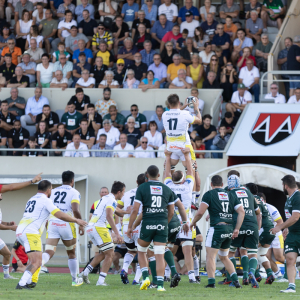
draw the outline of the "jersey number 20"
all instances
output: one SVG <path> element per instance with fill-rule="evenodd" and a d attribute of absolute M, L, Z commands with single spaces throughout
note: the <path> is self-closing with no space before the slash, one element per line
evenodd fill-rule
<path fill-rule="evenodd" d="M 152 196 L 152 202 L 151 207 L 161 207 L 162 198 L 159 196 Z"/>

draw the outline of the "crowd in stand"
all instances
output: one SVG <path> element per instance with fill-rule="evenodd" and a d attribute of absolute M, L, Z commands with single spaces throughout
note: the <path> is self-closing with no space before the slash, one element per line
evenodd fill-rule
<path fill-rule="evenodd" d="M 238 118 L 245 107 L 253 99 L 259 103 L 259 75 L 267 70 L 267 60 L 272 45 L 268 37 L 268 27 L 281 27 L 286 11 L 286 0 L 251 0 L 245 7 L 242 0 L 237 4 L 232 0 L 224 0 L 218 8 L 211 4 L 211 0 L 206 0 L 201 8 L 194 7 L 192 0 L 184 0 L 184 6 L 180 8 L 169 0 L 118 1 L 106 0 L 93 5 L 86 0 L 81 0 L 82 4 L 75 6 L 71 0 L 60 0 L 37 2 L 30 0 L 8 0 L 7 6 L 0 2 L 0 87 L 11 87 L 11 97 L 1 104 L 1 147 L 15 148 L 31 146 L 33 154 L 35 148 L 56 149 L 71 147 L 86 149 L 135 149 L 133 153 L 117 152 L 84 152 L 84 156 L 154 156 L 150 151 L 137 154 L 136 150 L 158 149 L 164 145 L 163 138 L 164 132 L 158 110 L 163 112 L 163 107 L 158 108 L 150 123 L 133 107 L 131 111 L 132 116 L 123 116 L 117 112 L 117 103 L 111 99 L 111 90 L 116 88 L 139 89 L 143 92 L 153 88 L 186 89 L 223 89 L 223 101 L 227 103 L 225 116 L 218 133 L 211 123 L 211 116 L 203 116 L 203 125 L 197 128 L 190 129 L 195 149 L 223 150 Z M 60 120 L 56 114 L 50 110 L 49 101 L 42 94 L 42 88 L 59 88 L 63 90 L 76 87 L 76 94 L 68 103 L 65 113 Z M 300 70 L 300 36 L 285 39 L 285 49 L 278 55 L 278 64 L 284 70 Z M 286 94 L 290 103 L 300 103 L 300 84 L 295 81 L 285 84 Z M 279 93 L 279 87 L 275 82 L 271 87 L 271 93 L 266 95 L 267 99 L 274 99 L 275 103 L 286 103 L 285 96 Z M 91 88 L 103 88 L 103 99 L 94 104 L 90 103 L 87 90 Z M 17 95 L 19 88 L 36 87 L 33 97 L 25 100 Z M 33 124 L 37 125 L 35 137 L 30 137 L 25 127 Z M 289 79 L 300 80 L 299 76 L 288 76 Z M 76 153 L 67 151 L 66 156 Z M 62 155 L 59 150 L 54 155 Z M 213 157 L 221 157 L 216 152 Z M 22 155 L 21 151 L 13 155 Z M 203 152 L 199 157 L 206 157 Z M 31 155 L 29 151 L 23 154 Z"/>

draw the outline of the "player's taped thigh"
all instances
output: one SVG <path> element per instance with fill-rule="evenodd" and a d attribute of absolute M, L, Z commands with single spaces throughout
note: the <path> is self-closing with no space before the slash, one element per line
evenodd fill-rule
<path fill-rule="evenodd" d="M 126 243 L 125 241 L 126 248 L 127 246 L 128 251 L 136 252 L 138 250 L 135 244 L 135 242 L 130 243 Z"/>
<path fill-rule="evenodd" d="M 176 166 L 175 165 L 171 165 L 171 171 L 174 171 Z"/>
<path fill-rule="evenodd" d="M 142 252 L 146 253 L 148 249 L 148 247 L 143 247 L 138 244 L 137 246 L 137 250 L 140 252 Z"/>
<path fill-rule="evenodd" d="M 269 260 L 266 256 L 267 253 L 269 248 L 267 248 L 259 247 L 258 252 L 257 250 L 258 261 L 261 263 L 268 262 Z"/>
<path fill-rule="evenodd" d="M 65 249 L 69 251 L 75 249 L 76 247 L 76 243 L 70 246 L 65 246 Z"/>
<path fill-rule="evenodd" d="M 166 247 L 162 245 L 154 245 L 154 254 L 164 254 L 165 252 Z M 170 251 L 169 248 L 168 250 Z"/>
<path fill-rule="evenodd" d="M 49 250 L 55 252 L 56 252 L 56 250 L 57 246 L 53 246 L 53 245 L 46 244 L 45 247 L 45 251 Z"/>
<path fill-rule="evenodd" d="M 255 254 L 256 254 L 258 253 L 258 249 L 246 249 L 248 253 L 248 255 Z"/>
<path fill-rule="evenodd" d="M 167 245 L 168 248 L 173 248 L 174 246 L 175 245 L 170 243 L 168 244 Z"/>
<path fill-rule="evenodd" d="M 98 247 L 100 251 L 101 250 L 103 252 L 105 252 L 109 250 L 114 249 L 114 243 L 112 242 L 108 242 L 110 243 L 107 243 Z"/>
<path fill-rule="evenodd" d="M 223 251 L 219 250 L 218 253 L 219 256 L 224 256 L 222 257 L 228 256 L 229 250 Z"/>
<path fill-rule="evenodd" d="M 188 246 L 193 246 L 194 242 L 193 244 L 193 241 L 184 241 L 181 246 L 183 247 Z"/>
<path fill-rule="evenodd" d="M 230 245 L 229 252 L 234 252 L 235 253 L 237 249 L 237 247 L 231 246 Z"/>

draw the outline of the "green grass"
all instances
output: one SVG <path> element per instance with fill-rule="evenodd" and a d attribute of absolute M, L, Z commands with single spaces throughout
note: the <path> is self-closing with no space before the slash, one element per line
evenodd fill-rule
<path fill-rule="evenodd" d="M 111 286 L 107 287 L 95 286 L 99 275 L 93 274 L 89 275 L 91 285 L 84 285 L 77 287 L 71 287 L 71 278 L 69 274 L 61 274 L 53 273 L 51 274 L 41 274 L 37 287 L 31 291 L 23 290 L 15 290 L 18 280 L 3 280 L 1 273 L 0 286 L 0 299 L 28 299 L 32 300 L 63 299 L 80 299 L 78 300 L 92 299 L 111 300 L 116 299 L 120 300 L 135 299 L 147 300 L 154 299 L 153 297 L 167 299 L 177 300 L 205 298 L 211 300 L 222 300 L 226 299 L 235 300 L 249 300 L 253 299 L 257 300 L 264 299 L 294 299 L 300 295 L 300 285 L 297 293 L 293 294 L 280 294 L 279 291 L 287 287 L 287 283 L 273 283 L 272 286 L 261 284 L 259 289 L 252 289 L 250 285 L 240 289 L 236 289 L 232 287 L 217 285 L 217 289 L 204 289 L 207 282 L 207 277 L 202 277 L 200 285 L 194 284 L 188 284 L 188 276 L 182 276 L 182 280 L 177 288 L 173 289 L 169 289 L 169 283 L 165 283 L 166 292 L 158 292 L 152 289 L 145 291 L 140 291 L 139 286 L 123 285 L 119 275 L 108 275 L 106 281 Z M 21 278 L 21 274 L 11 274 L 15 277 Z M 133 280 L 133 276 L 129 276 L 130 284 Z M 223 278 L 217 277 L 216 282 Z"/>

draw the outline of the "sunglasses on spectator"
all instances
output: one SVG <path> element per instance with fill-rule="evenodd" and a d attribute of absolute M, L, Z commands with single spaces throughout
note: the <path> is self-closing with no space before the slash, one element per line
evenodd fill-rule
<path fill-rule="evenodd" d="M 140 142 L 143 144 L 147 144 L 147 142 Z"/>
<path fill-rule="evenodd" d="M 13 41 L 12 43 L 8 43 L 8 45 L 14 45 L 15 43 Z"/>
<path fill-rule="evenodd" d="M 60 57 L 60 59 L 66 59 L 66 57 Z"/>
<path fill-rule="evenodd" d="M 279 89 L 276 87 L 271 87 L 271 89 Z"/>
<path fill-rule="evenodd" d="M 129 124 L 134 124 L 136 122 L 126 122 Z"/>
<path fill-rule="evenodd" d="M 118 64 L 118 66 L 124 66 L 124 64 Z"/>
<path fill-rule="evenodd" d="M 131 111 L 137 111 L 137 109 L 131 109 Z"/>

